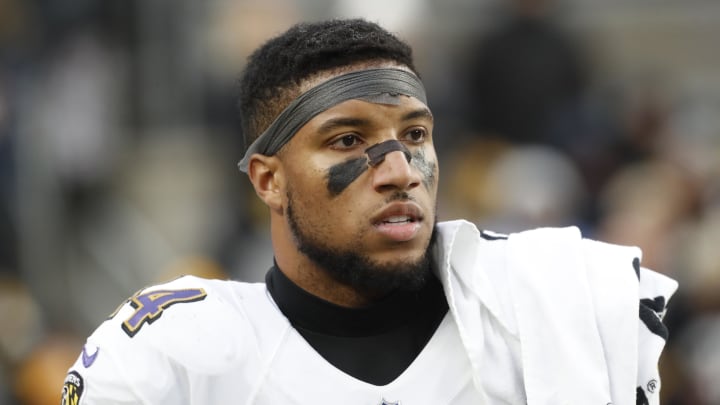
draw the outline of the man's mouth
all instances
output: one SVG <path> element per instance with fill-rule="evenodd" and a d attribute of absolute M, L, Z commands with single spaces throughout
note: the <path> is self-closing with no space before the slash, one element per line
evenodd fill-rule
<path fill-rule="evenodd" d="M 392 224 L 399 224 L 415 222 L 415 219 L 409 216 L 405 215 L 401 216 L 393 216 L 386 219 L 382 221 L 383 223 Z"/>
<path fill-rule="evenodd" d="M 420 208 L 415 203 L 395 203 L 384 209 L 376 216 L 372 222 L 381 235 L 393 241 L 400 242 L 408 241 L 416 237 L 421 227 L 422 217 Z"/>

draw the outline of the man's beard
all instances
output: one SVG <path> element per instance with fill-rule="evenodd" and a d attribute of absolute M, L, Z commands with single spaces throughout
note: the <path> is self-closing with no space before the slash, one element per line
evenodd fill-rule
<path fill-rule="evenodd" d="M 293 211 L 292 197 L 288 195 L 287 217 L 289 225 L 300 251 L 318 265 L 331 277 L 340 283 L 350 286 L 360 291 L 377 295 L 384 295 L 394 290 L 411 291 L 418 291 L 425 285 L 429 277 L 432 263 L 432 247 L 435 243 L 436 237 L 436 227 L 434 226 L 429 244 L 422 257 L 415 261 L 411 262 L 378 263 L 365 256 L 350 250 L 343 250 L 330 247 L 302 230 Z"/>

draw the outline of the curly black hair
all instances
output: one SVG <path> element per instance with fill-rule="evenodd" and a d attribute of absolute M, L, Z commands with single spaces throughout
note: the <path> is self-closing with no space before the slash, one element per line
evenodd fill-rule
<path fill-rule="evenodd" d="M 335 19 L 326 21 L 310 23 L 302 23 L 295 25 L 282 34 L 268 41 L 254 52 L 249 58 L 240 80 L 240 94 L 238 104 L 243 135 L 246 147 L 259 136 L 290 101 L 299 95 L 302 82 L 322 72 L 336 70 L 367 62 L 382 61 L 390 61 L 407 67 L 417 74 L 412 57 L 412 51 L 409 45 L 378 25 L 361 19 Z"/>

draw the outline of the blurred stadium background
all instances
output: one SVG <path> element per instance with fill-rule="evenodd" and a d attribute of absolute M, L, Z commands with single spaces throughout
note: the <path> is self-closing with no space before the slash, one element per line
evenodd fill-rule
<path fill-rule="evenodd" d="M 187 273 L 259 282 L 272 261 L 265 214 L 244 176 L 235 169 L 243 148 L 234 109 L 237 77 L 249 52 L 263 40 L 298 21 L 361 15 L 399 34 L 413 45 L 436 118 L 435 140 L 441 161 L 440 219 L 464 217 L 485 228 L 506 232 L 537 226 L 577 224 L 590 237 L 643 247 L 645 264 L 682 282 L 667 321 L 671 334 L 662 362 L 664 405 L 720 404 L 720 50 L 720 2 L 709 0 L 576 0 L 572 1 L 514 0 L 0 0 L 0 404 L 57 404 L 65 371 L 80 351 L 83 340 L 122 300 L 143 286 Z"/>

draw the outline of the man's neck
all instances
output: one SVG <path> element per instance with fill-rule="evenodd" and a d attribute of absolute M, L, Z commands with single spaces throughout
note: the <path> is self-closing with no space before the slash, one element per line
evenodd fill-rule
<path fill-rule="evenodd" d="M 435 332 L 449 309 L 439 280 L 432 276 L 421 290 L 415 291 L 395 291 L 363 308 L 349 308 L 337 306 L 304 291 L 286 277 L 280 269 L 274 267 L 266 274 L 266 284 L 270 294 L 280 310 L 288 319 L 293 326 L 320 355 L 340 370 L 356 378 L 375 385 L 385 385 L 397 378 L 417 357 Z"/>

